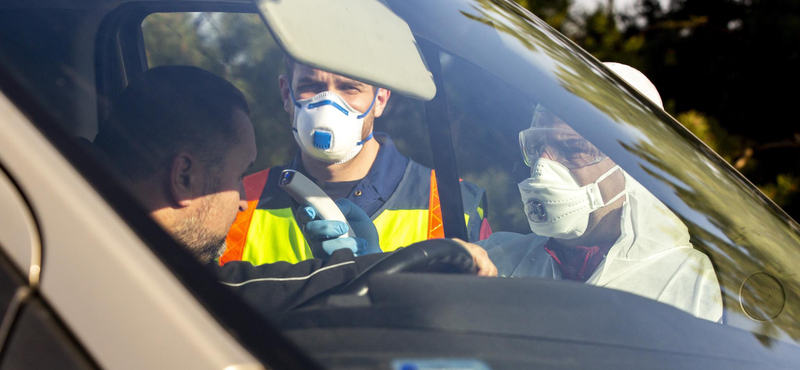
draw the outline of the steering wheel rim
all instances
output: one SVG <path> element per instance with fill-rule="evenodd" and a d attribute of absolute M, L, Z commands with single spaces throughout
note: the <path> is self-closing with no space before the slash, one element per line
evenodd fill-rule
<path fill-rule="evenodd" d="M 443 265 L 455 268 L 462 273 L 475 274 L 477 269 L 472 256 L 468 250 L 455 241 L 447 239 L 429 239 L 397 250 L 366 269 L 355 278 L 340 289 L 336 294 L 363 296 L 367 294 L 369 288 L 368 283 L 369 278 L 378 274 L 390 274 L 422 270 L 435 265 Z"/>

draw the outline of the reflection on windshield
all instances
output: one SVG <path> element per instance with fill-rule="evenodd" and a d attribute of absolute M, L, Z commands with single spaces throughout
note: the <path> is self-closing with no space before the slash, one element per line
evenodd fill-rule
<path fill-rule="evenodd" d="M 443 49 L 443 68 L 451 114 L 460 174 L 487 189 L 490 205 L 490 221 L 494 230 L 525 232 L 526 223 L 514 184 L 521 179 L 523 160 L 512 158 L 512 146 L 533 115 L 532 107 L 542 103 L 621 167 L 674 212 L 688 229 L 693 247 L 709 256 L 720 282 L 725 310 L 723 322 L 751 331 L 767 345 L 772 338 L 800 341 L 798 302 L 800 287 L 790 271 L 800 258 L 798 227 L 745 180 L 664 112 L 635 94 L 562 36 L 552 32 L 548 26 L 516 7 L 487 0 L 446 3 L 418 1 L 390 2 L 393 9 L 409 23 L 416 35 L 434 42 Z M 761 286 L 750 282 L 762 272 L 774 278 L 778 286 Z M 449 26 L 436 28 L 444 19 Z"/>

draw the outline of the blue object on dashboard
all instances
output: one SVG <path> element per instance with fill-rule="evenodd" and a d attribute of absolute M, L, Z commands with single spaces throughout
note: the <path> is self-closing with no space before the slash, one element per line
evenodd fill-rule
<path fill-rule="evenodd" d="M 490 368 L 482 361 L 471 359 L 402 359 L 392 361 L 392 369 L 395 370 L 476 370 L 490 370 Z"/>

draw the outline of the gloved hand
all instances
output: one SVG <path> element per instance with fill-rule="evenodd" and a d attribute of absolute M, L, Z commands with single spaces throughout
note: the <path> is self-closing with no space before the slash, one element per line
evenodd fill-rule
<path fill-rule="evenodd" d="M 379 240 L 376 228 L 365 212 L 349 200 L 341 199 L 334 202 L 340 209 L 356 235 L 356 238 L 337 238 L 347 233 L 348 229 L 347 223 L 339 221 L 318 219 L 316 210 L 310 206 L 304 206 L 299 208 L 296 214 L 296 218 L 304 230 L 306 237 L 321 242 L 322 249 L 330 255 L 335 251 L 341 249 L 349 249 L 357 256 L 381 252 L 379 245 Z"/>

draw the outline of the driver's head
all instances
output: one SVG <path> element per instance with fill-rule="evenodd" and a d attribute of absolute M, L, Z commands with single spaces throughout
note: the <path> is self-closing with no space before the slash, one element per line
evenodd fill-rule
<path fill-rule="evenodd" d="M 382 115 L 391 94 L 389 90 L 377 88 L 368 84 L 336 74 L 297 63 L 286 57 L 286 74 L 279 77 L 279 85 L 284 103 L 284 108 L 290 115 L 295 138 L 302 150 L 315 159 L 328 164 L 339 164 L 349 161 L 359 153 L 363 143 L 372 138 L 374 119 Z"/>
<path fill-rule="evenodd" d="M 519 184 L 520 191 L 531 230 L 540 235 L 554 238 L 567 245 L 601 245 L 614 242 L 619 232 L 619 212 L 625 200 L 625 182 L 624 171 L 612 160 L 590 142 L 584 138 L 559 117 L 542 105 L 537 105 L 530 128 L 519 133 L 520 143 L 525 162 L 531 169 L 531 177 Z M 609 68 L 660 106 L 661 100 L 651 82 L 639 72 L 631 67 L 615 63 L 606 63 Z"/>
<path fill-rule="evenodd" d="M 252 124 L 248 118 L 248 106 L 241 92 L 227 81 L 209 72 L 194 67 L 170 66 L 150 69 L 137 76 L 114 103 L 110 117 L 100 128 L 95 144 L 105 155 L 119 175 L 156 221 L 184 245 L 202 262 L 209 262 L 224 252 L 226 235 L 238 212 L 247 208 L 242 186 L 243 175 L 256 158 L 256 148 Z"/>

